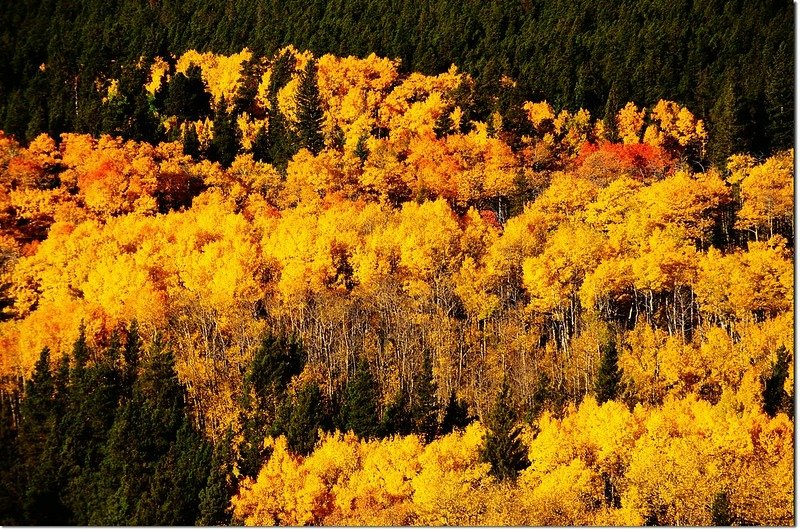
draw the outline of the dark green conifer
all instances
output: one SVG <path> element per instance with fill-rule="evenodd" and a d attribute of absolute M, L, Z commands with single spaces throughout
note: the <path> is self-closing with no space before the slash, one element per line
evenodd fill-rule
<path fill-rule="evenodd" d="M 239 132 L 234 118 L 227 108 L 226 100 L 222 98 L 215 112 L 213 122 L 214 123 L 212 140 L 208 152 L 208 159 L 219 162 L 225 168 L 229 167 L 234 160 L 239 150 Z"/>
<path fill-rule="evenodd" d="M 203 119 L 209 116 L 211 97 L 207 92 L 203 81 L 201 68 L 193 63 L 185 74 L 179 73 L 173 75 L 168 85 L 164 105 L 165 114 L 177 116 L 182 121 L 193 121 Z"/>
<path fill-rule="evenodd" d="M 403 435 L 407 435 L 412 433 L 414 428 L 409 403 L 406 392 L 400 391 L 385 408 L 382 419 L 380 431 L 382 436 Z"/>
<path fill-rule="evenodd" d="M 603 346 L 601 350 L 601 359 L 595 386 L 596 400 L 601 404 L 605 402 L 616 398 L 622 374 L 618 367 L 618 355 L 615 341 L 612 339 Z"/>
<path fill-rule="evenodd" d="M 429 443 L 436 436 L 438 429 L 438 415 L 437 388 L 434 380 L 430 353 L 426 351 L 423 356 L 423 364 L 420 370 L 413 377 L 413 390 L 411 397 L 410 409 L 414 433 L 421 435 Z"/>
<path fill-rule="evenodd" d="M 290 406 L 290 413 L 285 428 L 285 432 L 289 448 L 296 453 L 306 456 L 312 452 L 318 439 L 318 432 L 323 421 L 323 403 L 319 386 L 313 382 L 305 383 L 299 390 Z"/>
<path fill-rule="evenodd" d="M 187 123 L 182 141 L 184 154 L 192 157 L 196 159 L 200 157 L 200 144 L 195 125 L 192 123 Z"/>
<path fill-rule="evenodd" d="M 733 523 L 733 515 L 731 512 L 731 508 L 727 493 L 725 492 L 720 492 L 715 495 L 713 503 L 711 507 L 711 526 L 731 526 Z"/>
<path fill-rule="evenodd" d="M 299 79 L 299 84 L 296 96 L 296 104 L 298 121 L 297 126 L 299 132 L 300 144 L 316 155 L 325 147 L 322 129 L 324 118 L 317 81 L 317 70 L 316 61 L 309 60 Z"/>
<path fill-rule="evenodd" d="M 500 480 L 515 480 L 519 472 L 530 464 L 527 457 L 527 452 L 520 439 L 520 429 L 517 425 L 517 418 L 512 408 L 509 384 L 504 380 L 501 390 L 486 423 L 487 431 L 484 447 L 482 453 L 482 460 L 491 464 L 491 474 Z"/>
<path fill-rule="evenodd" d="M 377 386 L 366 359 L 362 357 L 358 362 L 354 373 L 349 380 L 346 386 L 342 414 L 344 421 L 344 429 L 350 431 L 363 438 L 375 437 L 378 433 L 378 391 Z"/>
<path fill-rule="evenodd" d="M 763 408 L 766 414 L 773 417 L 782 410 L 785 400 L 784 384 L 788 375 L 789 359 L 788 353 L 785 346 L 781 345 L 778 350 L 776 355 L 777 359 L 773 366 L 771 375 L 766 381 L 763 393 Z"/>
<path fill-rule="evenodd" d="M 454 391 L 450 395 L 444 413 L 440 430 L 441 435 L 448 434 L 458 429 L 464 429 L 472 420 L 468 413 L 468 405 L 462 400 L 458 399 Z"/>
<path fill-rule="evenodd" d="M 232 469 L 233 459 L 232 449 L 233 441 L 233 433 L 229 428 L 226 435 L 215 444 L 212 455 L 211 465 L 204 489 L 199 494 L 200 503 L 199 508 L 200 514 L 196 524 L 203 526 L 222 526 L 231 524 L 230 500 L 235 490 L 236 482 Z"/>

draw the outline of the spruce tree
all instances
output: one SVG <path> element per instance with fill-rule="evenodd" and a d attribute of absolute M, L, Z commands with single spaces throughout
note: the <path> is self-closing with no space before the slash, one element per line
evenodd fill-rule
<path fill-rule="evenodd" d="M 208 156 L 209 160 L 220 162 L 221 165 L 226 168 L 230 166 L 234 160 L 239 150 L 239 136 L 238 129 L 233 115 L 228 111 L 226 101 L 222 98 L 215 112 L 213 122 L 213 136 L 208 152 Z"/>
<path fill-rule="evenodd" d="M 90 353 L 86 339 L 85 332 L 86 330 L 85 325 L 82 321 L 79 328 L 79 337 L 75 342 L 73 348 L 72 357 L 74 362 L 75 368 L 79 370 L 84 368 L 90 357 Z"/>
<path fill-rule="evenodd" d="M 134 319 L 130 324 L 127 331 L 127 337 L 124 348 L 122 350 L 122 355 L 123 365 L 121 373 L 121 384 L 124 398 L 130 398 L 132 394 L 134 382 L 136 378 L 141 352 L 142 345 L 138 327 L 138 322 Z"/>
<path fill-rule="evenodd" d="M 18 526 L 24 523 L 22 511 L 22 484 L 20 479 L 21 469 L 18 429 L 14 418 L 19 398 L 18 389 L 11 389 L 10 391 L 0 390 L 0 525 L 9 526 Z"/>
<path fill-rule="evenodd" d="M 444 138 L 449 135 L 453 134 L 454 130 L 453 123 L 451 116 L 453 109 L 448 106 L 441 113 L 437 118 L 434 127 L 434 132 L 437 138 L 440 139 Z"/>
<path fill-rule="evenodd" d="M 345 399 L 342 411 L 344 430 L 351 430 L 358 436 L 364 438 L 375 437 L 378 433 L 378 391 L 377 386 L 366 359 L 362 357 L 357 364 L 355 372 L 348 381 L 345 390 Z"/>
<path fill-rule="evenodd" d="M 317 70 L 316 61 L 309 60 L 299 79 L 299 84 L 295 99 L 296 103 L 298 121 L 297 126 L 301 145 L 316 155 L 325 148 L 322 127 L 324 119 L 317 81 Z"/>
<path fill-rule="evenodd" d="M 211 447 L 191 425 L 188 417 L 184 413 L 181 427 L 174 433 L 170 433 L 170 442 L 168 450 L 156 462 L 149 489 L 137 502 L 137 508 L 130 523 L 137 525 L 186 526 L 195 524 L 200 515 L 199 497 L 207 483 L 211 464 Z"/>
<path fill-rule="evenodd" d="M 720 492 L 715 495 L 713 503 L 711 507 L 711 526 L 731 526 L 733 523 L 733 515 L 731 512 L 731 508 L 727 493 L 723 492 Z"/>
<path fill-rule="evenodd" d="M 240 400 L 242 413 L 241 417 L 243 442 L 240 448 L 239 468 L 244 476 L 255 477 L 267 455 L 263 447 L 263 438 L 269 434 L 285 434 L 284 426 L 288 423 L 291 409 L 286 396 L 286 388 L 293 377 L 301 373 L 305 364 L 305 354 L 301 346 L 297 341 L 267 334 L 263 337 L 244 379 L 244 387 Z"/>
<path fill-rule="evenodd" d="M 313 382 L 309 382 L 299 389 L 295 398 L 290 405 L 290 412 L 285 428 L 285 432 L 289 448 L 297 454 L 308 455 L 313 451 L 318 438 L 318 433 L 323 420 L 323 407 L 322 398 L 319 386 Z"/>
<path fill-rule="evenodd" d="M 454 391 L 452 391 L 448 400 L 444 413 L 440 430 L 441 435 L 445 435 L 450 433 L 457 429 L 463 429 L 468 426 L 472 419 L 468 413 L 468 405 L 462 400 L 458 399 Z"/>
<path fill-rule="evenodd" d="M 232 450 L 233 440 L 233 433 L 229 428 L 225 436 L 215 444 L 212 455 L 211 466 L 204 489 L 199 493 L 199 517 L 196 524 L 203 526 L 222 526 L 231 524 L 231 515 L 229 507 L 230 499 L 235 491 L 236 483 L 232 468 L 233 460 Z"/>
<path fill-rule="evenodd" d="M 64 356 L 54 377 L 50 368 L 50 350 L 44 347 L 35 366 L 32 378 L 26 385 L 24 398 L 21 404 L 21 418 L 19 442 L 24 488 L 22 507 L 23 514 L 26 524 L 35 525 L 62 525 L 71 523 L 70 512 L 60 499 L 65 485 L 60 472 L 61 466 L 60 452 L 61 444 L 59 421 L 65 412 L 69 383 L 68 357 Z"/>
<path fill-rule="evenodd" d="M 407 435 L 413 432 L 414 428 L 409 403 L 406 392 L 400 391 L 390 402 L 384 411 L 381 421 L 380 435 L 385 437 L 395 435 Z"/>
<path fill-rule="evenodd" d="M 781 345 L 776 354 L 777 358 L 772 370 L 771 376 L 767 379 L 763 393 L 763 409 L 770 417 L 774 417 L 783 407 L 785 399 L 784 383 L 788 375 L 789 359 L 785 346 Z"/>
<path fill-rule="evenodd" d="M 173 75 L 168 85 L 164 105 L 165 114 L 177 116 L 182 121 L 195 121 L 207 117 L 210 113 L 211 96 L 206 91 L 202 76 L 202 72 L 199 66 L 191 64 L 185 73 L 177 73 Z"/>
<path fill-rule="evenodd" d="M 482 453 L 482 460 L 491 464 L 491 474 L 500 480 L 515 480 L 519 472 L 529 465 L 527 452 L 520 439 L 520 428 L 516 425 L 517 419 L 510 402 L 510 389 L 505 379 L 487 421 L 487 432 Z"/>
<path fill-rule="evenodd" d="M 187 123 L 186 126 L 182 141 L 183 149 L 184 154 L 196 159 L 200 156 L 200 145 L 196 127 L 193 123 Z"/>
<path fill-rule="evenodd" d="M 263 161 L 271 164 L 281 171 L 285 171 L 289 161 L 296 152 L 298 139 L 287 123 L 285 118 L 281 112 L 277 100 L 277 95 L 271 99 L 271 110 L 269 114 L 268 128 L 266 132 L 267 138 L 264 143 L 267 147 L 267 151 Z"/>
<path fill-rule="evenodd" d="M 251 149 L 254 160 L 260 162 L 268 162 L 270 159 L 270 136 L 265 126 L 260 126 L 253 140 Z"/>
<path fill-rule="evenodd" d="M 414 432 L 420 435 L 429 443 L 436 436 L 438 429 L 438 405 L 436 396 L 437 390 L 433 377 L 432 364 L 430 354 L 426 351 L 423 356 L 423 365 L 413 378 L 413 389 L 410 409 Z"/>
<path fill-rule="evenodd" d="M 59 452 L 61 470 L 67 489 L 61 495 L 72 512 L 72 524 L 87 525 L 94 500 L 95 483 L 109 431 L 113 423 L 122 392 L 117 361 L 119 354 L 118 336 L 113 334 L 110 346 L 93 366 L 73 370 L 68 393 L 68 399 L 65 412 L 58 423 L 62 440 Z M 73 350 L 80 350 L 85 339 L 80 336 Z"/>
<path fill-rule="evenodd" d="M 618 367 L 618 355 L 615 341 L 611 340 L 604 345 L 601 350 L 601 360 L 595 385 L 596 400 L 601 404 L 607 401 L 615 399 L 617 396 L 619 384 L 621 380 L 621 372 Z"/>

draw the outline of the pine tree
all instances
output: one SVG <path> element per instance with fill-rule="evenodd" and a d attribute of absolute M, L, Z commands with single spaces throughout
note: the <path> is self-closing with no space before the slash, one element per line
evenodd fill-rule
<path fill-rule="evenodd" d="M 491 464 L 491 474 L 500 480 L 515 480 L 519 472 L 530 464 L 527 457 L 527 452 L 520 439 L 520 428 L 516 426 L 517 420 L 510 403 L 510 389 L 506 380 L 504 380 L 501 390 L 497 397 L 495 404 L 487 420 L 487 433 L 482 454 L 482 460 Z"/>
<path fill-rule="evenodd" d="M 412 421 L 412 417 L 406 392 L 400 391 L 385 408 L 381 422 L 380 434 L 384 437 L 395 435 L 399 435 L 404 436 L 412 433 L 414 428 Z"/>
<path fill-rule="evenodd" d="M 242 64 L 240 75 L 240 79 L 233 103 L 235 113 L 240 114 L 246 112 L 252 117 L 257 118 L 263 118 L 265 115 L 262 109 L 256 104 L 257 100 L 258 89 L 264 69 L 261 63 L 261 59 L 254 55 L 251 59 Z"/>
<path fill-rule="evenodd" d="M 711 111 L 710 117 L 711 125 L 709 151 L 713 162 L 723 165 L 730 155 L 745 149 L 744 106 L 737 83 L 733 80 L 728 80 L 722 87 L 721 91 Z"/>
<path fill-rule="evenodd" d="M 150 483 L 150 487 L 138 501 L 131 523 L 137 525 L 186 526 L 195 524 L 200 515 L 198 500 L 201 492 L 206 487 L 211 465 L 211 447 L 191 425 L 188 418 L 184 413 L 181 427 L 174 433 L 170 433 L 170 444 L 165 454 L 158 459 Z"/>
<path fill-rule="evenodd" d="M 453 109 L 449 107 L 446 107 L 437 118 L 434 128 L 434 132 L 437 138 L 441 139 L 449 135 L 453 134 L 454 130 L 453 123 L 451 116 Z"/>
<path fill-rule="evenodd" d="M 308 455 L 313 451 L 318 439 L 318 433 L 323 420 L 323 407 L 322 398 L 319 386 L 313 382 L 309 382 L 299 389 L 294 400 L 290 405 L 290 411 L 288 421 L 285 426 L 285 432 L 289 448 L 296 453 L 303 455 Z"/>
<path fill-rule="evenodd" d="M 286 389 L 292 378 L 301 373 L 305 364 L 305 354 L 300 344 L 296 341 L 268 334 L 263 337 L 245 377 L 240 407 L 243 412 L 241 417 L 243 442 L 239 450 L 240 455 L 239 466 L 244 476 L 255 477 L 267 455 L 263 447 L 263 438 L 269 434 L 285 434 L 285 426 L 289 420 L 291 408 L 287 402 Z"/>
<path fill-rule="evenodd" d="M 781 345 L 776 354 L 777 358 L 772 370 L 771 376 L 767 379 L 763 393 L 763 408 L 766 414 L 773 417 L 782 410 L 785 399 L 784 383 L 788 375 L 789 359 L 785 346 Z"/>
<path fill-rule="evenodd" d="M 109 432 L 99 469 L 95 500 L 88 516 L 88 525 L 154 524 L 193 524 L 198 515 L 197 498 L 207 479 L 211 451 L 189 425 L 185 406 L 184 391 L 177 378 L 173 354 L 163 343 L 160 337 L 156 336 L 141 364 L 134 383 L 132 397 L 119 409 Z"/>
<path fill-rule="evenodd" d="M 270 137 L 265 126 L 260 126 L 253 140 L 251 149 L 254 160 L 260 162 L 268 162 L 270 159 Z"/>
<path fill-rule="evenodd" d="M 436 436 L 438 429 L 438 405 L 436 395 L 437 389 L 434 381 L 430 354 L 426 351 L 423 356 L 423 365 L 418 373 L 413 377 L 413 392 L 411 396 L 410 410 L 415 434 L 421 435 L 429 443 Z"/>
<path fill-rule="evenodd" d="M 21 472 L 20 452 L 18 430 L 14 416 L 18 405 L 19 395 L 17 388 L 8 391 L 0 390 L 0 525 L 9 526 L 18 526 L 24 523 L 22 511 L 21 512 L 23 490 L 20 478 Z"/>
<path fill-rule="evenodd" d="M 220 162 L 223 167 L 228 168 L 234 160 L 239 150 L 239 135 L 238 128 L 233 115 L 229 112 L 224 98 L 222 98 L 215 112 L 213 122 L 213 136 L 208 152 L 208 156 L 209 160 Z"/>
<path fill-rule="evenodd" d="M 711 526 L 731 526 L 733 523 L 733 516 L 727 493 L 723 492 L 720 492 L 715 495 L 713 503 L 711 507 Z"/>
<path fill-rule="evenodd" d="M 167 116 L 173 115 L 178 117 L 180 121 L 194 121 L 203 119 L 210 114 L 210 108 L 211 96 L 206 91 L 202 76 L 202 69 L 193 63 L 185 74 L 177 73 L 172 76 L 167 88 L 167 92 L 164 102 L 165 112 Z"/>
<path fill-rule="evenodd" d="M 272 422 L 275 418 L 278 407 L 282 401 L 286 388 L 293 377 L 301 373 L 306 361 L 305 354 L 301 346 L 297 341 L 267 334 L 262 339 L 259 347 L 255 354 L 250 368 L 245 377 L 245 387 L 247 391 L 252 391 L 258 401 L 257 406 L 267 414 L 268 421 Z"/>
<path fill-rule="evenodd" d="M 90 353 L 86 339 L 85 332 L 86 330 L 85 325 L 82 321 L 79 328 L 79 337 L 75 342 L 73 348 L 72 356 L 76 369 L 80 370 L 84 368 L 90 357 Z"/>
<path fill-rule="evenodd" d="M 117 364 L 119 353 L 119 339 L 113 333 L 110 346 L 94 366 L 74 369 L 68 390 L 66 409 L 59 422 L 61 445 L 59 450 L 60 472 L 67 486 L 62 496 L 73 515 L 72 524 L 87 525 L 94 500 L 94 492 L 97 472 L 103 457 L 103 451 L 122 394 L 121 379 Z M 80 336 L 73 350 L 84 348 L 80 343 L 86 340 Z"/>
<path fill-rule="evenodd" d="M 322 109 L 317 81 L 317 70 L 316 61 L 309 60 L 299 79 L 299 84 L 296 97 L 297 116 L 298 120 L 297 127 L 299 132 L 300 144 L 316 155 L 325 147 L 322 131 L 324 116 Z"/>
<path fill-rule="evenodd" d="M 141 352 L 141 340 L 138 327 L 138 322 L 134 319 L 130 324 L 127 331 L 127 339 L 122 352 L 123 367 L 121 373 L 121 384 L 124 397 L 130 398 L 132 394 L 134 382 L 136 378 Z"/>
<path fill-rule="evenodd" d="M 345 390 L 345 399 L 342 411 L 344 430 L 351 430 L 358 436 L 365 438 L 375 437 L 378 433 L 378 392 L 377 385 L 365 358 L 361 358 L 357 364 L 355 372 L 348 381 Z"/>
<path fill-rule="evenodd" d="M 468 413 L 468 408 L 465 402 L 457 398 L 454 391 L 451 393 L 446 406 L 440 429 L 440 433 L 444 435 L 448 434 L 457 429 L 463 429 L 470 424 L 472 420 Z"/>
<path fill-rule="evenodd" d="M 597 401 L 601 404 L 605 402 L 616 398 L 621 377 L 621 372 L 618 367 L 618 355 L 615 341 L 611 340 L 602 347 L 601 354 L 601 361 L 595 385 L 595 390 Z"/>
<path fill-rule="evenodd" d="M 196 127 L 193 123 L 187 123 L 186 126 L 182 141 L 184 154 L 192 157 L 196 159 L 200 156 L 200 145 Z"/>
<path fill-rule="evenodd" d="M 64 411 L 69 380 L 68 357 L 64 357 L 54 378 L 50 368 L 50 350 L 44 347 L 35 366 L 32 378 L 26 383 L 24 399 L 21 404 L 21 418 L 19 442 L 21 465 L 24 472 L 24 493 L 22 509 L 26 524 L 37 525 L 61 525 L 70 523 L 70 514 L 58 495 L 64 490 L 64 484 L 59 471 L 61 461 L 59 457 L 61 442 L 59 427 L 59 420 Z"/>
<path fill-rule="evenodd" d="M 277 100 L 277 95 L 271 99 L 268 127 L 266 132 L 267 136 L 266 144 L 267 148 L 267 154 L 262 160 L 271 164 L 281 171 L 285 170 L 289 161 L 297 151 L 297 145 L 298 139 L 287 123 L 285 118 L 281 112 Z"/>
<path fill-rule="evenodd" d="M 233 456 L 231 450 L 233 442 L 233 433 L 229 428 L 226 435 L 215 444 L 212 455 L 211 468 L 204 488 L 199 495 L 199 510 L 200 514 L 196 524 L 203 526 L 222 526 L 231 524 L 231 516 L 229 502 L 236 488 L 236 481 L 232 470 Z"/>

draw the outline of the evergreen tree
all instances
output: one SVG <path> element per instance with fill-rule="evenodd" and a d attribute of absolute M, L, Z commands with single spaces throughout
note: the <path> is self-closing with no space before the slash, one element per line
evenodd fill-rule
<path fill-rule="evenodd" d="M 527 457 L 527 452 L 520 439 L 520 428 L 516 426 L 517 419 L 510 402 L 510 391 L 507 381 L 504 380 L 501 390 L 486 423 L 487 433 L 482 454 L 482 460 L 491 464 L 491 474 L 501 480 L 515 480 L 519 472 L 530 464 Z"/>
<path fill-rule="evenodd" d="M 90 357 L 90 353 L 86 339 L 85 332 L 86 330 L 85 325 L 82 321 L 79 328 L 79 337 L 75 342 L 73 348 L 72 356 L 76 370 L 80 370 L 84 368 Z"/>
<path fill-rule="evenodd" d="M 234 160 L 239 150 L 239 137 L 238 128 L 235 119 L 229 112 L 224 98 L 222 98 L 216 110 L 213 121 L 213 135 L 208 154 L 210 160 L 220 162 L 224 168 L 229 167 Z"/>
<path fill-rule="evenodd" d="M 124 347 L 122 353 L 123 366 L 121 376 L 121 382 L 123 395 L 127 398 L 131 397 L 134 382 L 136 378 L 141 352 L 141 340 L 138 328 L 138 322 L 134 319 L 130 324 L 127 331 L 127 339 Z"/>
<path fill-rule="evenodd" d="M 241 402 L 243 433 L 244 440 L 240 448 L 240 459 L 239 466 L 243 475 L 253 477 L 257 474 L 266 456 L 263 446 L 263 439 L 271 432 L 275 434 L 281 433 L 288 420 L 291 408 L 287 406 L 286 389 L 292 378 L 301 373 L 305 364 L 305 354 L 300 344 L 296 341 L 267 334 L 263 338 L 244 380 L 244 385 Z"/>
<path fill-rule="evenodd" d="M 440 430 L 440 434 L 444 435 L 448 434 L 457 429 L 463 429 L 471 423 L 472 419 L 469 415 L 467 405 L 464 401 L 457 398 L 454 390 L 450 395 L 446 406 Z"/>
<path fill-rule="evenodd" d="M 378 433 L 378 391 L 377 386 L 366 359 L 362 357 L 359 361 L 353 374 L 348 381 L 345 390 L 345 397 L 342 412 L 344 430 L 352 431 L 358 436 L 364 438 L 375 437 Z"/>
<path fill-rule="evenodd" d="M 788 375 L 789 357 L 785 346 L 781 345 L 777 352 L 777 358 L 772 370 L 771 376 L 767 379 L 763 393 L 763 408 L 766 414 L 773 417 L 784 408 L 785 397 L 784 384 Z"/>
<path fill-rule="evenodd" d="M 711 526 L 732 526 L 734 521 L 727 493 L 723 492 L 720 492 L 715 495 L 713 503 L 711 507 Z"/>
<path fill-rule="evenodd" d="M 722 89 L 711 111 L 710 119 L 711 125 L 709 148 L 711 161 L 723 165 L 730 155 L 744 150 L 745 144 L 744 116 L 745 111 L 738 84 L 733 80 L 727 80 Z"/>
<path fill-rule="evenodd" d="M 297 341 L 267 334 L 262 339 L 259 347 L 255 354 L 250 368 L 245 377 L 245 387 L 247 391 L 252 391 L 258 401 L 259 408 L 267 413 L 269 421 L 273 421 L 277 412 L 277 408 L 283 400 L 283 396 L 286 388 L 293 377 L 301 373 L 306 361 L 305 354 L 301 346 Z"/>
<path fill-rule="evenodd" d="M 412 433 L 414 429 L 408 398 L 406 392 L 400 391 L 387 406 L 383 414 L 380 431 L 381 435 L 385 437 L 395 435 L 407 435 Z"/>
<path fill-rule="evenodd" d="M 271 101 L 268 126 L 266 133 L 268 139 L 263 143 L 267 146 L 266 153 L 262 160 L 271 164 L 281 171 L 285 171 L 289 161 L 297 151 L 297 139 L 295 134 L 291 130 L 279 108 L 276 96 L 271 99 Z"/>
<path fill-rule="evenodd" d="M 213 450 L 210 471 L 204 488 L 199 495 L 200 502 L 199 507 L 200 514 L 196 524 L 203 526 L 222 526 L 231 524 L 230 499 L 236 490 L 236 481 L 232 470 L 233 456 L 231 449 L 233 442 L 233 432 L 229 429 L 224 437 L 216 443 Z"/>
<path fill-rule="evenodd" d="M 167 92 L 164 102 L 164 110 L 166 115 L 173 115 L 178 117 L 180 121 L 194 121 L 206 118 L 210 113 L 211 96 L 207 92 L 203 81 L 201 68 L 197 65 L 191 64 L 185 73 L 177 73 L 173 75 L 167 87 Z"/>
<path fill-rule="evenodd" d="M 453 121 L 451 118 L 452 108 L 446 107 L 436 120 L 434 128 L 434 133 L 439 140 L 454 133 Z"/>
<path fill-rule="evenodd" d="M 253 140 L 251 149 L 254 160 L 260 162 L 268 162 L 270 159 L 270 137 L 265 126 L 260 126 Z"/>
<path fill-rule="evenodd" d="M 290 403 L 290 412 L 288 420 L 285 426 L 285 432 L 289 448 L 296 453 L 306 456 L 312 452 L 318 439 L 318 433 L 323 420 L 323 404 L 319 386 L 313 382 L 308 382 L 298 390 L 295 400 Z"/>
<path fill-rule="evenodd" d="M 240 79 L 233 103 L 235 113 L 240 114 L 246 112 L 252 117 L 257 118 L 262 118 L 266 115 L 261 108 L 256 104 L 259 86 L 264 69 L 261 63 L 261 59 L 254 56 L 250 59 L 242 64 L 240 75 Z"/>
<path fill-rule="evenodd" d="M 211 447 L 191 426 L 185 414 L 182 423 L 176 433 L 167 433 L 170 437 L 170 444 L 166 454 L 157 459 L 149 488 L 137 502 L 137 508 L 130 523 L 135 525 L 186 526 L 195 524 L 200 515 L 199 495 L 206 486 L 211 466 Z"/>
<path fill-rule="evenodd" d="M 15 425 L 15 411 L 18 407 L 18 390 L 13 389 L 9 391 L 0 390 L 0 525 L 9 526 L 16 526 L 24 524 L 22 509 L 23 490 L 20 475 L 22 471 L 20 463 L 20 450 L 17 424 Z"/>
<path fill-rule="evenodd" d="M 65 524 L 70 521 L 70 513 L 59 498 L 64 485 L 59 472 L 60 466 L 59 450 L 61 445 L 59 429 L 59 419 L 64 411 L 68 381 L 68 359 L 64 357 L 54 378 L 50 368 L 50 350 L 44 347 L 35 366 L 32 378 L 26 383 L 24 399 L 21 404 L 21 417 L 19 443 L 23 480 L 24 494 L 22 508 L 26 524 L 39 525 L 54 525 Z"/>
<path fill-rule="evenodd" d="M 612 339 L 603 346 L 601 350 L 601 360 L 595 385 L 595 390 L 597 401 L 601 404 L 605 402 L 616 398 L 622 374 L 618 367 L 618 355 L 615 341 Z"/>
<path fill-rule="evenodd" d="M 316 155 L 325 147 L 322 129 L 324 118 L 317 81 L 317 70 L 316 61 L 309 60 L 299 79 L 299 84 L 296 95 L 296 104 L 298 121 L 297 126 L 299 132 L 300 144 Z"/>
<path fill-rule="evenodd" d="M 768 119 L 767 130 L 771 149 L 784 149 L 793 146 L 794 130 L 794 70 L 795 62 L 788 42 L 783 42 L 779 46 L 772 61 L 768 65 L 765 92 Z"/>
<path fill-rule="evenodd" d="M 414 375 L 410 409 L 414 432 L 422 436 L 428 443 L 433 440 L 438 430 L 438 405 L 436 397 L 437 388 L 434 381 L 430 354 L 426 351 L 423 356 L 423 367 Z"/>
<path fill-rule="evenodd" d="M 193 430 L 187 421 L 184 393 L 175 371 L 173 355 L 157 335 L 136 375 L 131 398 L 120 408 L 109 433 L 99 470 L 94 503 L 88 517 L 88 524 L 95 525 L 152 524 L 193 524 L 199 515 L 198 506 L 199 493 L 206 483 L 211 451 Z M 128 336 L 136 341 L 137 332 Z"/>
<path fill-rule="evenodd" d="M 70 382 L 65 413 L 60 419 L 58 428 L 61 436 L 60 459 L 60 473 L 66 483 L 66 489 L 61 496 L 72 513 L 72 524 L 88 525 L 97 471 L 103 458 L 103 452 L 109 431 L 113 423 L 122 392 L 117 364 L 119 353 L 119 338 L 114 334 L 111 339 L 111 346 L 94 366 L 74 369 Z M 85 340 L 80 336 L 74 347 L 75 351 L 82 350 Z"/>
<path fill-rule="evenodd" d="M 195 125 L 192 123 L 187 123 L 186 126 L 182 141 L 184 154 L 196 159 L 200 157 L 200 144 Z"/>

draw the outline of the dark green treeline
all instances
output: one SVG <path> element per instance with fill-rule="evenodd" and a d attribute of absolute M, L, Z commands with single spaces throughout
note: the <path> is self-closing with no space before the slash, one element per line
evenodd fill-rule
<path fill-rule="evenodd" d="M 286 43 L 321 53 L 363 56 L 372 52 L 401 59 L 405 71 L 442 72 L 453 62 L 476 77 L 489 107 L 501 74 L 516 80 L 520 98 L 549 100 L 558 108 L 588 108 L 594 116 L 608 117 L 628 101 L 650 106 L 662 98 L 678 101 L 706 120 L 711 128 L 710 159 L 721 162 L 728 153 L 745 150 L 759 155 L 792 145 L 794 106 L 793 4 L 785 0 L 573 0 L 513 0 L 452 2 L 448 0 L 294 0 L 276 1 L 122 0 L 116 3 L 99 0 L 5 0 L 0 10 L 0 128 L 24 140 L 43 132 L 115 132 L 153 141 L 157 133 L 146 119 L 148 102 L 142 93 L 130 94 L 116 113 L 132 116 L 121 129 L 103 118 L 97 80 L 120 78 L 121 90 L 142 85 L 132 64 L 189 49 L 227 54 L 248 47 L 259 55 L 271 55 Z"/>

